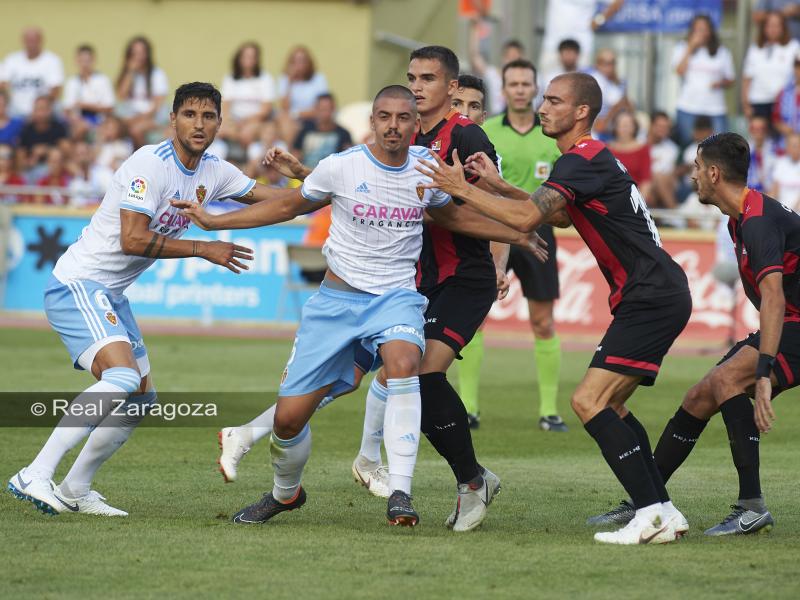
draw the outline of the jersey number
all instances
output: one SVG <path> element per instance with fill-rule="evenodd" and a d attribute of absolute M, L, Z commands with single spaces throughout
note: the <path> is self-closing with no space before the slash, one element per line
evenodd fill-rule
<path fill-rule="evenodd" d="M 635 184 L 632 184 L 630 198 L 634 213 L 638 213 L 640 209 L 655 242 L 658 247 L 662 246 L 659 234 L 645 203 L 644 199 Z"/>

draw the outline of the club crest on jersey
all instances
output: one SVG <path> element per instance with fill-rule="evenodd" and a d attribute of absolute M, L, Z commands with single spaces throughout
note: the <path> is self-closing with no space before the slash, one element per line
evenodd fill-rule
<path fill-rule="evenodd" d="M 131 182 L 127 194 L 127 201 L 139 203 L 144 203 L 147 190 L 147 181 L 142 177 L 135 177 Z"/>
<path fill-rule="evenodd" d="M 425 193 L 425 189 L 420 185 L 416 185 L 416 192 L 418 197 L 420 201 L 422 201 Z"/>
<path fill-rule="evenodd" d="M 441 140 L 437 139 L 431 144 L 430 149 L 435 152 L 439 152 L 441 149 Z"/>
<path fill-rule="evenodd" d="M 104 316 L 105 316 L 105 318 L 112 326 L 116 326 L 118 321 L 117 317 L 115 313 L 111 311 L 107 311 Z"/>
<path fill-rule="evenodd" d="M 201 184 L 200 186 L 196 188 L 196 196 L 198 203 L 202 203 L 205 199 L 207 190 L 206 190 L 205 186 Z"/>

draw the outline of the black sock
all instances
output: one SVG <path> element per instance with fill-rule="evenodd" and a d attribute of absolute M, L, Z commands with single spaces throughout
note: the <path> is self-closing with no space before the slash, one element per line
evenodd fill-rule
<path fill-rule="evenodd" d="M 661 502 L 644 459 L 640 442 L 635 434 L 612 408 L 606 408 L 587 422 L 584 426 L 587 431 L 596 441 L 604 457 L 619 481 L 627 492 L 637 509 Z"/>
<path fill-rule="evenodd" d="M 659 440 L 654 452 L 654 460 L 664 483 L 668 481 L 676 470 L 682 465 L 691 452 L 704 428 L 709 424 L 707 420 L 698 419 L 680 407 L 667 424 Z"/>
<path fill-rule="evenodd" d="M 739 394 L 724 402 L 720 408 L 727 430 L 734 464 L 738 472 L 739 480 L 739 499 L 745 499 L 761 498 L 759 467 L 759 453 L 760 435 L 754 421 L 754 408 L 747 394 Z"/>
<path fill-rule="evenodd" d="M 663 480 L 653 458 L 652 451 L 648 435 L 644 427 L 630 411 L 623 420 L 634 433 L 638 439 L 641 446 L 641 451 L 657 493 L 661 502 L 668 502 L 670 499 Z"/>
<path fill-rule="evenodd" d="M 419 376 L 422 407 L 421 429 L 433 446 L 447 461 L 459 483 L 468 483 L 481 476 L 473 447 L 467 414 L 462 401 L 454 389 L 447 380 L 445 372 L 426 373 Z"/>

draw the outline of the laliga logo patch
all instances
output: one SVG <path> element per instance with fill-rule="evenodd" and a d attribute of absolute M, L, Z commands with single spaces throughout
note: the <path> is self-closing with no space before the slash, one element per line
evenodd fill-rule
<path fill-rule="evenodd" d="M 431 144 L 430 149 L 438 153 L 441 149 L 441 140 L 436 140 Z"/>
<path fill-rule="evenodd" d="M 104 314 L 105 318 L 112 326 L 116 326 L 118 321 L 116 316 L 114 312 L 110 311 L 108 311 Z"/>
<path fill-rule="evenodd" d="M 202 203 L 205 199 L 207 190 L 206 190 L 205 186 L 201 184 L 200 186 L 196 188 L 196 196 L 198 203 Z"/>
<path fill-rule="evenodd" d="M 145 179 L 141 177 L 135 177 L 131 182 L 127 195 L 127 199 L 129 202 L 144 203 L 147 188 L 147 184 Z"/>

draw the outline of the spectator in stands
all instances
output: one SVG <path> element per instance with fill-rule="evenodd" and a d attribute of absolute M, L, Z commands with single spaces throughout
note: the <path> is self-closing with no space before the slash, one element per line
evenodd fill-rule
<path fill-rule="evenodd" d="M 69 185 L 71 177 L 66 167 L 66 161 L 64 152 L 57 147 L 52 147 L 48 149 L 46 157 L 46 172 L 36 181 L 36 185 L 60 188 L 65 188 Z M 62 206 L 68 204 L 69 199 L 67 195 L 54 191 L 44 194 L 40 194 L 34 197 L 32 201 L 38 204 L 49 204 Z"/>
<path fill-rule="evenodd" d="M 72 177 L 68 186 L 70 193 L 70 205 L 77 207 L 84 207 L 99 204 L 111 183 L 113 170 L 95 163 L 93 149 L 85 140 L 77 141 L 73 148 L 69 170 Z"/>
<path fill-rule="evenodd" d="M 118 111 L 123 119 L 134 144 L 137 148 L 147 143 L 148 134 L 167 124 L 169 108 L 165 107 L 164 102 L 169 91 L 169 85 L 165 72 L 154 64 L 152 46 L 147 38 L 140 36 L 132 38 L 126 47 L 123 64 L 116 82 L 116 98 L 122 103 Z"/>
<path fill-rule="evenodd" d="M 37 167 L 44 162 L 50 149 L 57 146 L 67 153 L 69 149 L 69 142 L 65 125 L 54 116 L 53 112 L 52 101 L 49 96 L 41 96 L 34 101 L 34 107 L 29 120 L 24 126 L 20 134 L 20 144 L 18 150 L 18 166 L 25 172 L 34 171 L 29 176 L 35 181 L 41 173 L 36 173 Z"/>
<path fill-rule="evenodd" d="M 581 52 L 581 46 L 576 40 L 568 38 L 561 41 L 558 46 L 558 67 L 545 74 L 542 85 L 539 90 L 539 96 L 541 97 L 550 81 L 558 75 L 578 71 Z"/>
<path fill-rule="evenodd" d="M 732 58 L 728 49 L 721 45 L 716 31 L 710 18 L 705 15 L 697 15 L 692 20 L 689 28 L 688 39 L 677 44 L 672 59 L 673 68 L 680 78 L 680 85 L 677 106 L 677 126 L 679 141 L 683 146 L 691 142 L 693 125 L 697 116 L 709 116 L 715 133 L 727 131 L 727 122 L 724 90 L 732 85 L 735 76 Z"/>
<path fill-rule="evenodd" d="M 752 16 L 753 23 L 758 27 L 765 20 L 768 12 L 773 11 L 781 13 L 787 19 L 791 37 L 796 40 L 800 40 L 800 3 L 796 0 L 755 0 Z"/>
<path fill-rule="evenodd" d="M 223 79 L 221 90 L 223 101 L 222 109 L 223 121 L 219 136 L 238 143 L 244 148 L 258 139 L 260 127 L 272 114 L 272 104 L 275 99 L 275 84 L 271 75 L 262 71 L 260 46 L 254 42 L 248 42 L 241 45 L 236 52 L 233 59 L 232 72 Z"/>
<path fill-rule="evenodd" d="M 639 125 L 633 113 L 626 110 L 618 113 L 612 124 L 613 138 L 609 143 L 608 147 L 614 155 L 624 166 L 637 185 L 642 195 L 646 200 L 650 198 L 650 192 L 652 176 L 650 149 L 648 145 L 638 141 Z"/>
<path fill-rule="evenodd" d="M 52 101 L 56 101 L 60 95 L 64 79 L 63 65 L 61 59 L 53 53 L 43 49 L 43 31 L 37 27 L 31 27 L 24 30 L 22 38 L 24 49 L 13 53 L 7 56 L 0 67 L 0 86 L 8 91 L 10 96 L 10 104 L 9 113 L 14 116 L 21 116 L 26 118 L 31 115 L 36 97 L 48 96 Z"/>
<path fill-rule="evenodd" d="M 288 56 L 284 70 L 278 81 L 278 94 L 280 99 L 281 135 L 284 140 L 293 140 L 299 129 L 299 120 L 313 118 L 314 108 L 317 97 L 329 91 L 326 77 L 316 70 L 314 62 L 309 50 L 303 46 L 297 46 L 291 50 Z"/>
<path fill-rule="evenodd" d="M 796 56 L 794 62 L 793 78 L 780 93 L 774 105 L 772 117 L 772 126 L 782 138 L 794 132 L 800 131 L 800 56 Z M 782 140 L 779 140 L 779 147 L 783 146 Z"/>
<path fill-rule="evenodd" d="M 322 159 L 334 153 L 339 152 L 351 146 L 352 142 L 349 132 L 337 124 L 335 120 L 335 99 L 330 93 L 320 94 L 317 99 L 312 119 L 304 120 L 301 128 L 293 144 L 294 148 L 293 153 L 310 168 L 314 168 Z"/>
<path fill-rule="evenodd" d="M 675 192 L 676 184 L 676 177 L 675 168 L 680 154 L 678 145 L 670 138 L 672 126 L 670 117 L 664 111 L 657 111 L 652 114 L 647 139 L 650 150 L 652 181 L 650 195 L 647 199 L 650 206 L 658 208 L 675 208 L 677 204 Z"/>
<path fill-rule="evenodd" d="M 587 71 L 597 80 L 602 92 L 602 108 L 594 123 L 594 132 L 599 139 L 606 141 L 610 139 L 612 134 L 610 126 L 617 114 L 624 110 L 633 112 L 634 108 L 626 93 L 625 82 L 620 79 L 616 70 L 617 58 L 616 54 L 612 49 L 605 48 L 599 50 L 596 57 L 595 66 Z"/>
<path fill-rule="evenodd" d="M 692 141 L 683 151 L 681 158 L 681 163 L 677 168 L 677 174 L 680 179 L 677 194 L 679 202 L 683 202 L 693 190 L 690 174 L 697 154 L 697 148 L 699 143 L 714 133 L 712 119 L 707 116 L 698 116 L 695 120 L 692 132 Z"/>
<path fill-rule="evenodd" d="M 126 134 L 125 126 L 121 119 L 114 115 L 110 115 L 102 122 L 97 131 L 96 163 L 115 172 L 119 167 L 134 151 L 133 144 Z"/>
<path fill-rule="evenodd" d="M 15 170 L 14 150 L 10 145 L 4 144 L 0 144 L 0 189 L 4 186 L 25 185 L 25 181 Z M 12 203 L 18 201 L 18 195 L 0 192 L 0 203 Z"/>
<path fill-rule="evenodd" d="M 8 111 L 8 93 L 4 90 L 0 89 L 0 144 L 5 144 L 16 147 L 19 142 L 19 136 L 24 125 L 24 118 L 11 116 Z"/>
<path fill-rule="evenodd" d="M 747 187 L 760 191 L 767 192 L 771 187 L 771 175 L 776 157 L 777 145 L 770 135 L 769 121 L 764 116 L 754 116 L 750 118 L 748 127 L 749 131 L 750 159 L 747 182 Z"/>
<path fill-rule="evenodd" d="M 770 195 L 789 208 L 796 212 L 800 211 L 800 133 L 792 132 L 785 139 L 786 154 L 778 158 L 775 162 L 772 170 Z"/>
<path fill-rule="evenodd" d="M 744 61 L 742 87 L 742 103 L 745 115 L 748 119 L 754 115 L 771 118 L 775 101 L 781 91 L 793 77 L 793 67 L 800 45 L 797 40 L 791 38 L 785 17 L 779 12 L 768 12 L 758 29 L 756 42 L 749 47 Z"/>
<path fill-rule="evenodd" d="M 501 50 L 501 63 L 499 67 L 488 62 L 481 51 L 481 38 L 488 38 L 488 34 L 481 32 L 486 25 L 485 15 L 475 17 L 470 21 L 469 44 L 470 67 L 473 73 L 483 79 L 486 86 L 488 99 L 487 114 L 497 114 L 505 110 L 505 101 L 502 91 L 502 67 L 511 62 L 524 57 L 524 47 L 520 41 L 512 39 L 505 42 Z"/>
<path fill-rule="evenodd" d="M 261 129 L 260 139 L 247 146 L 247 162 L 244 171 L 248 176 L 255 179 L 261 183 L 274 185 L 280 181 L 274 174 L 278 172 L 273 168 L 268 168 L 263 164 L 263 160 L 268 149 L 274 146 L 278 147 L 284 150 L 288 150 L 288 146 L 284 141 L 280 139 L 278 127 L 276 122 L 273 120 L 265 123 Z M 285 187 L 282 184 L 277 187 Z"/>
<path fill-rule="evenodd" d="M 76 64 L 78 68 L 78 73 L 67 80 L 64 91 L 63 108 L 69 125 L 72 138 L 76 140 L 86 137 L 90 130 L 94 128 L 114 109 L 114 92 L 110 79 L 105 75 L 95 70 L 95 52 L 92 46 L 84 44 L 77 48 L 76 55 Z"/>

